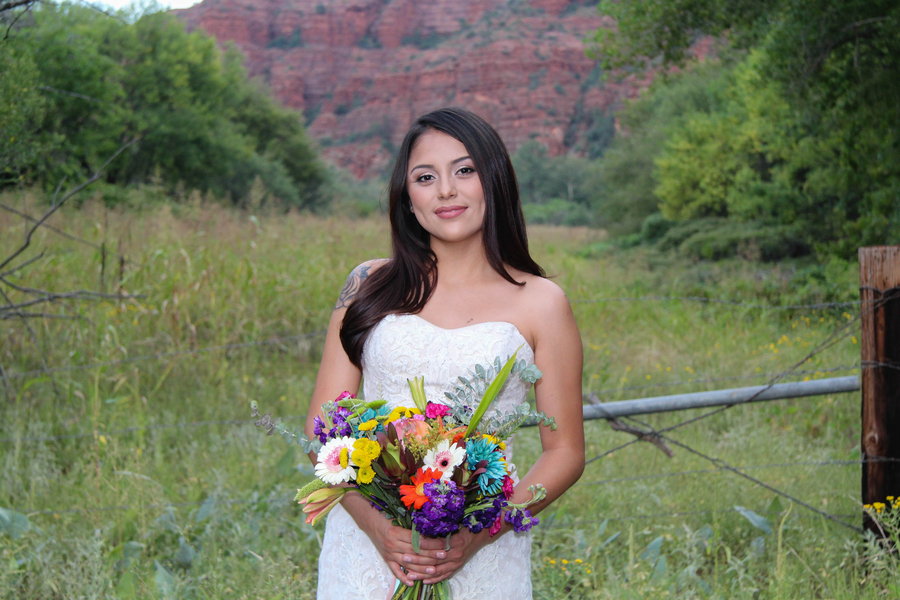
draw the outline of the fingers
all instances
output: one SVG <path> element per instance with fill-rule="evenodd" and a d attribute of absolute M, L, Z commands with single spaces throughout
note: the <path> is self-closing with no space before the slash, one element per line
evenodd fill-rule
<path fill-rule="evenodd" d="M 401 567 L 399 563 L 389 560 L 388 565 L 395 578 L 405 585 L 410 586 L 414 585 L 415 581 L 411 578 L 409 573 Z"/>
<path fill-rule="evenodd" d="M 420 539 L 420 550 L 441 551 L 445 550 L 447 543 L 445 538 L 429 538 L 422 536 Z M 411 535 L 409 535 L 409 540 L 411 544 Z M 451 536 L 451 544 L 452 542 L 453 536 Z"/>

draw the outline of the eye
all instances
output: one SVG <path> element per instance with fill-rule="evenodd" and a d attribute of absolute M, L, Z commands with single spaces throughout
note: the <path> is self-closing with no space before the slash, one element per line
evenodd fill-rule
<path fill-rule="evenodd" d="M 434 176 L 430 173 L 426 173 L 419 176 L 415 179 L 416 182 L 420 182 L 423 183 L 428 182 L 434 180 Z"/>
<path fill-rule="evenodd" d="M 473 174 L 475 173 L 475 169 L 473 167 L 469 166 L 463 166 L 456 172 L 460 175 L 466 175 Z"/>

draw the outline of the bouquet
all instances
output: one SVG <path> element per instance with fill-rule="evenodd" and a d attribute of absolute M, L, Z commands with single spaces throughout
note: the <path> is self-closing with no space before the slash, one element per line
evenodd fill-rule
<path fill-rule="evenodd" d="M 280 433 L 289 443 L 296 437 L 306 452 L 317 452 L 316 479 L 298 491 L 295 500 L 305 505 L 306 522 L 315 525 L 351 489 L 358 491 L 397 525 L 412 530 L 413 551 L 419 552 L 420 536 L 446 537 L 449 550 L 449 536 L 465 527 L 475 534 L 486 528 L 493 536 L 506 520 L 517 532 L 526 531 L 539 522 L 527 508 L 547 496 L 542 485 L 528 486 L 533 498 L 519 505 L 510 502 L 513 490 L 511 475 L 516 469 L 504 456 L 505 442 L 523 423 L 533 420 L 555 429 L 555 420 L 523 403 L 512 412 L 485 417 L 485 413 L 511 373 L 533 383 L 542 375 L 534 365 L 527 366 L 513 354 L 502 366 L 498 356 L 491 367 L 476 365 L 467 377 L 460 377 L 452 393 L 447 393 L 443 403 L 431 402 L 425 396 L 423 377 L 409 381 L 414 406 L 389 407 L 384 400 L 362 401 L 347 392 L 323 406 L 324 418 L 315 417 L 314 441 L 263 414 L 257 424 L 268 428 L 269 434 Z M 419 581 L 408 587 L 399 583 L 391 600 L 450 600 L 449 582 L 445 580 L 430 586 Z M 256 402 L 252 403 L 253 416 L 259 416 Z"/>

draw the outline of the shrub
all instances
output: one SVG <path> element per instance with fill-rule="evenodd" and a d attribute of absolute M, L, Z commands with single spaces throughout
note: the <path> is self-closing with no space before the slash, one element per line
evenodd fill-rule
<path fill-rule="evenodd" d="M 660 213 L 654 213 L 646 218 L 641 225 L 640 238 L 643 243 L 653 243 L 661 239 L 676 223 L 667 219 Z"/>
<path fill-rule="evenodd" d="M 573 226 L 587 226 L 592 224 L 592 217 L 589 208 L 585 205 L 557 198 L 551 200 L 545 204 L 539 204 L 527 203 L 523 205 L 523 209 L 527 223 Z"/>
<path fill-rule="evenodd" d="M 781 225 L 774 226 L 766 225 L 755 225 L 751 223 L 725 223 L 724 226 L 696 232 L 680 244 L 679 252 L 686 256 L 695 260 L 717 260 L 738 256 L 752 260 L 773 261 L 807 255 L 812 249 L 800 239 L 793 227 Z"/>

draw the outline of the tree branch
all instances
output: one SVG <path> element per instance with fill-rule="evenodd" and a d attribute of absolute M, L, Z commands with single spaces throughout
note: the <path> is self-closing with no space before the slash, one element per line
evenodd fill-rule
<path fill-rule="evenodd" d="M 114 159 L 126 149 L 135 143 L 141 138 L 134 138 L 122 146 L 88 179 L 71 190 L 57 203 L 55 198 L 52 206 L 35 224 L 29 231 L 23 244 L 10 256 L 0 264 L 0 269 L 2 269 L 25 250 L 31 244 L 31 239 L 35 231 L 57 210 L 71 197 L 99 179 L 106 168 Z"/>
<path fill-rule="evenodd" d="M 36 3 L 40 0 L 8 0 L 4 2 L 0 2 L 0 13 L 2 13 L 22 6 L 31 5 Z"/>

